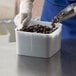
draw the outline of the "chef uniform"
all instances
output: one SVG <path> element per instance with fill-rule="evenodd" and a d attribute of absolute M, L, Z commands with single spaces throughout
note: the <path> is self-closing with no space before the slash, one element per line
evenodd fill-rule
<path fill-rule="evenodd" d="M 54 17 L 56 15 L 63 9 L 72 3 L 76 3 L 76 0 L 44 0 L 44 3 L 41 17 L 41 21 L 51 21 Z M 72 18 L 65 20 L 60 23 L 64 24 L 62 26 L 62 33 L 61 36 L 62 34 L 62 39 L 75 38 L 76 38 L 76 17 L 72 17 Z"/>

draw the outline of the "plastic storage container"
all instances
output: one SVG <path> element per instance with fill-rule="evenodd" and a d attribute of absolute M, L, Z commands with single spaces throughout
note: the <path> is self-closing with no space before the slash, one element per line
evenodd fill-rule
<path fill-rule="evenodd" d="M 18 55 L 22 55 L 31 56 L 38 57 L 47 58 L 53 56 L 56 52 L 60 50 L 61 44 L 61 30 L 62 24 L 60 23 L 55 24 L 58 26 L 58 29 L 57 29 L 53 32 L 49 34 L 45 34 L 35 33 L 29 32 L 17 31 L 17 27 L 15 30 L 16 34 L 16 52 Z M 38 24 L 45 26 L 44 25 L 50 26 L 52 24 L 50 22 L 36 21 L 31 21 L 29 25 L 33 25 Z"/>
<path fill-rule="evenodd" d="M 5 45 L 10 42 L 9 41 L 10 34 L 6 27 L 4 25 L 3 26 L 1 22 L 0 25 L 0 45 Z"/>
<path fill-rule="evenodd" d="M 13 19 L 6 19 L 3 21 L 3 25 L 5 25 L 9 32 L 10 33 L 9 42 L 15 42 L 16 41 L 15 38 L 15 30 L 14 30 L 16 27 L 13 21 Z"/>

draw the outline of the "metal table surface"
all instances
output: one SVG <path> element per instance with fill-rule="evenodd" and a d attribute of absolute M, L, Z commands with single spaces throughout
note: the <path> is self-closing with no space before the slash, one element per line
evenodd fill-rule
<path fill-rule="evenodd" d="M 74 39 L 70 39 L 72 40 L 63 40 L 62 43 L 62 47 L 60 51 L 55 54 L 55 55 L 48 59 L 38 58 L 33 57 L 21 56 L 16 55 L 16 45 L 14 41 L 14 43 L 10 43 L 6 45 L 0 45 L 0 76 L 76 76 L 76 40 Z"/>

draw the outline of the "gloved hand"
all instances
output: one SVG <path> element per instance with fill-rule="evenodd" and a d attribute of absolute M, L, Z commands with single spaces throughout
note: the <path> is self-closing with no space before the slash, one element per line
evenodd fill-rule
<path fill-rule="evenodd" d="M 14 22 L 16 26 L 20 29 L 25 26 L 27 26 L 32 16 L 32 12 L 33 2 L 35 0 L 23 0 L 20 5 L 20 7 L 19 14 L 15 16 L 17 17 L 14 18 Z"/>

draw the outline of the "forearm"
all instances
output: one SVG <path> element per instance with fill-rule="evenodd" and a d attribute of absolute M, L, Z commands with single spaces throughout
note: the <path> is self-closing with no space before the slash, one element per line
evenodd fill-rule
<path fill-rule="evenodd" d="M 20 5 L 19 13 L 27 13 L 28 11 L 28 13 L 32 12 L 32 9 L 34 0 L 21 0 Z"/>
<path fill-rule="evenodd" d="M 20 2 L 24 1 L 26 0 L 20 0 Z M 33 2 L 35 1 L 33 0 L 29 0 Z"/>

